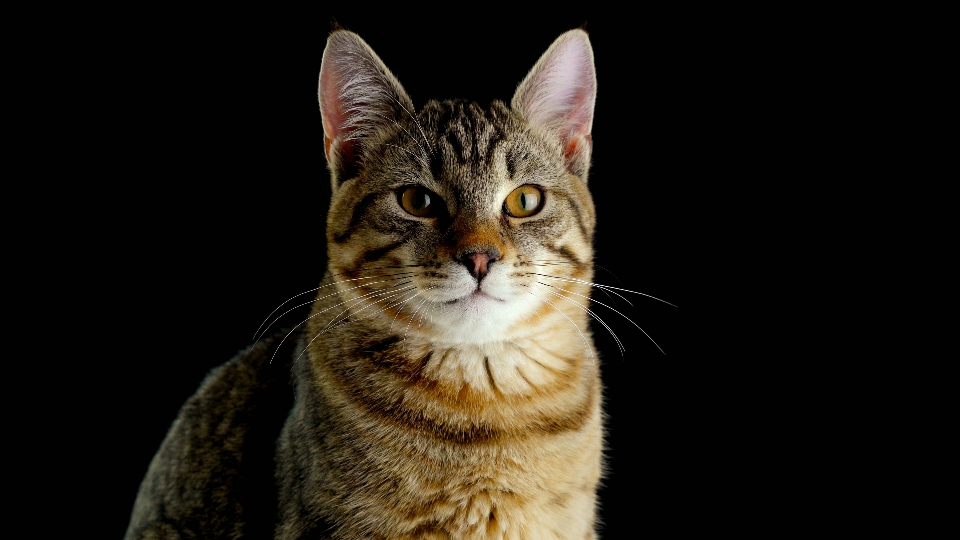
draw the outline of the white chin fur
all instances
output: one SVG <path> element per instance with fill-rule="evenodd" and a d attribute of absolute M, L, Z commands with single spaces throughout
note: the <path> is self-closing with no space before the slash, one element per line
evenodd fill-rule
<path fill-rule="evenodd" d="M 428 299 L 415 318 L 418 324 L 430 325 L 434 339 L 450 345 L 463 344 L 481 344 L 508 340 L 507 330 L 517 322 L 532 313 L 542 301 L 528 293 L 528 287 L 518 285 L 505 267 L 494 267 L 481 283 L 482 294 L 477 292 L 477 282 L 462 265 L 452 265 L 447 269 L 449 277 L 443 286 L 429 289 L 424 296 Z"/>
<path fill-rule="evenodd" d="M 511 293 L 506 298 L 494 297 L 490 295 L 477 296 L 470 294 L 454 302 L 429 302 L 425 307 L 424 320 L 440 333 L 440 340 L 451 343 L 461 343 L 480 344 L 505 340 L 511 337 L 505 334 L 511 326 L 526 315 L 533 312 L 536 307 L 537 299 L 531 295 L 526 295 Z"/>

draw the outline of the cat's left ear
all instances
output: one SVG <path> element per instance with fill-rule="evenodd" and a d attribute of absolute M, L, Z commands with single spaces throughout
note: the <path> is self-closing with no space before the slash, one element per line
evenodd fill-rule
<path fill-rule="evenodd" d="M 556 39 L 535 65 L 517 89 L 511 102 L 512 108 L 521 114 L 531 126 L 542 128 L 554 133 L 560 140 L 568 169 L 583 180 L 587 181 L 592 145 L 591 134 L 596 94 L 596 77 L 592 47 L 585 31 L 579 29 L 566 32 Z"/>

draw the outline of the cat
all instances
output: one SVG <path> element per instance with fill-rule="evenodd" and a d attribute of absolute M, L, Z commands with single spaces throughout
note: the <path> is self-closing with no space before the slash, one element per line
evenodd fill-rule
<path fill-rule="evenodd" d="M 332 195 L 326 223 L 328 267 L 315 293 L 309 318 L 292 329 L 269 335 L 210 373 L 181 410 L 150 465 L 136 498 L 125 539 L 175 538 L 586 539 L 597 538 L 597 489 L 604 472 L 604 432 L 599 359 L 589 329 L 595 211 L 588 185 L 597 84 L 591 43 L 583 29 L 567 31 L 553 42 L 518 87 L 509 105 L 495 100 L 488 108 L 465 100 L 429 101 L 419 111 L 393 74 L 360 36 L 339 28 L 330 34 L 322 57 L 318 93 Z"/>

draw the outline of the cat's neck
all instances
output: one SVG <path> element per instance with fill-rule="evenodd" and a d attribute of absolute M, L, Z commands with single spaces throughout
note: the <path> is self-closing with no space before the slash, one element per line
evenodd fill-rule
<path fill-rule="evenodd" d="M 559 311 L 546 315 L 524 333 L 500 340 L 472 343 L 429 339 L 422 329 L 396 328 L 391 333 L 370 324 L 347 325 L 332 332 L 329 338 L 338 341 L 340 350 L 352 359 L 364 356 L 375 357 L 377 363 L 388 362 L 401 378 L 444 388 L 443 392 L 452 395 L 460 394 L 466 389 L 482 401 L 495 402 L 505 397 L 524 398 L 564 386 L 578 386 L 581 378 L 595 372 L 598 359 L 590 338 L 588 324 L 582 314 L 574 313 L 567 314 Z M 575 320 L 576 332 L 569 331 Z"/>
<path fill-rule="evenodd" d="M 466 384 L 490 396 L 522 396 L 538 394 L 544 388 L 555 387 L 569 381 L 581 372 L 585 363 L 594 363 L 596 358 L 592 347 L 586 343 L 562 343 L 541 337 L 477 344 L 431 344 L 429 361 L 424 364 L 422 374 L 426 378 L 451 385 Z"/>

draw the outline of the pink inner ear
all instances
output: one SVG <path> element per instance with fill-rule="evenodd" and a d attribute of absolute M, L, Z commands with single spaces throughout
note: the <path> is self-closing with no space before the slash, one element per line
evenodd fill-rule
<path fill-rule="evenodd" d="M 583 134 L 575 135 L 569 139 L 565 146 L 564 152 L 566 160 L 570 160 L 571 158 L 582 150 L 590 150 L 592 143 L 591 135 L 589 133 Z"/>
<path fill-rule="evenodd" d="M 339 95 L 339 88 L 342 83 L 340 73 L 331 65 L 324 63 L 320 78 L 321 87 L 319 91 L 319 99 L 322 116 L 322 125 L 326 140 L 326 149 L 329 157 L 330 142 L 342 135 L 346 116 L 343 112 L 343 104 Z"/>
<path fill-rule="evenodd" d="M 327 160 L 329 161 L 330 159 L 330 150 L 332 141 L 331 138 L 325 135 L 324 137 L 325 151 L 325 155 Z"/>
<path fill-rule="evenodd" d="M 328 48 L 325 52 L 324 62 L 322 63 L 318 93 L 324 134 L 324 151 L 329 163 L 332 159 L 332 151 L 336 149 L 341 160 L 346 163 L 351 163 L 354 158 L 354 142 L 349 137 L 350 132 L 354 130 L 356 126 L 348 126 L 349 119 L 347 112 L 349 104 L 345 102 L 342 91 L 346 83 L 347 74 L 343 67 L 341 55 L 341 47 L 334 46 Z"/>
<path fill-rule="evenodd" d="M 330 166 L 346 174 L 358 165 L 357 160 L 362 152 L 364 141 L 384 126 L 394 122 L 399 109 L 412 110 L 413 104 L 400 85 L 368 45 L 357 35 L 344 30 L 337 30 L 330 35 L 323 56 L 318 91 L 324 134 L 324 149 Z"/>
<path fill-rule="evenodd" d="M 336 139 L 332 139 L 326 135 L 324 137 L 325 155 L 329 163 L 332 159 L 331 152 L 334 147 L 339 153 L 340 160 L 344 163 L 353 163 L 355 150 L 355 141 L 342 136 Z"/>
<path fill-rule="evenodd" d="M 596 93 L 596 82 L 591 48 L 586 34 L 581 31 L 571 31 L 558 38 L 551 46 L 518 89 L 514 104 L 524 115 L 530 123 L 554 131 L 561 139 L 568 157 L 589 148 L 589 137 L 592 127 L 594 101 Z"/>
<path fill-rule="evenodd" d="M 338 150 L 342 157 L 352 159 L 352 150 L 346 146 L 352 146 L 352 141 L 348 142 L 350 133 L 356 129 L 355 122 L 351 122 L 351 114 L 356 115 L 356 102 L 352 102 L 347 91 L 349 87 L 354 94 L 358 93 L 356 79 L 363 78 L 351 73 L 357 71 L 358 67 L 365 65 L 362 59 L 367 52 L 364 43 L 356 36 L 336 32 L 329 40 L 323 56 L 319 81 L 318 95 L 325 139 L 325 152 L 329 161 L 332 149 Z"/>

